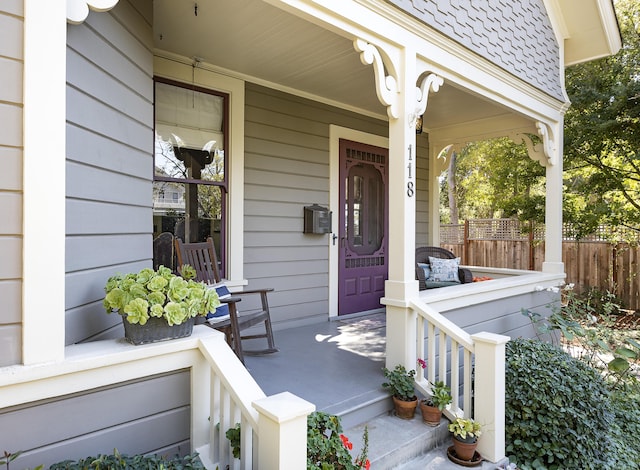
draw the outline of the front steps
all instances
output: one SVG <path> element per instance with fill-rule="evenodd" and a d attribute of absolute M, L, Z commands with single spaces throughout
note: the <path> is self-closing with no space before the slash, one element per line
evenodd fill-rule
<path fill-rule="evenodd" d="M 379 470 L 393 469 L 414 459 L 449 441 L 450 437 L 447 427 L 448 423 L 444 418 L 437 427 L 428 426 L 423 422 L 419 410 L 412 420 L 407 420 L 396 417 L 393 413 L 387 413 L 374 418 L 365 423 L 345 429 L 344 434 L 355 444 L 351 455 L 358 455 L 361 451 L 364 428 L 367 427 L 369 436 L 369 450 L 368 455 L 372 469 Z"/>
<path fill-rule="evenodd" d="M 352 456 L 356 456 L 360 454 L 363 443 L 363 434 L 366 425 L 369 436 L 369 447 L 368 456 L 373 470 L 461 470 L 463 467 L 450 461 L 447 456 L 447 449 L 451 444 L 451 435 L 448 430 L 449 421 L 444 417 L 436 428 L 423 423 L 419 407 L 413 419 L 407 420 L 399 418 L 391 411 L 386 411 L 359 424 L 344 426 L 345 420 L 341 417 L 343 425 L 343 432 L 353 444 Z M 473 468 L 484 470 L 504 469 L 507 463 L 506 459 L 498 464 L 485 462 Z M 356 414 L 365 415 L 367 410 L 359 410 Z M 346 421 L 351 421 L 355 415 L 350 417 L 348 412 Z"/>

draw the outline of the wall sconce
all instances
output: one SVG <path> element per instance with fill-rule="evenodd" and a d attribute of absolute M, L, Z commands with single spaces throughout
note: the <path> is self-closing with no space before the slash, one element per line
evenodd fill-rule
<path fill-rule="evenodd" d="M 423 116 L 421 115 L 416 118 L 415 128 L 416 130 L 416 134 L 418 135 L 422 133 L 423 123 Z"/>

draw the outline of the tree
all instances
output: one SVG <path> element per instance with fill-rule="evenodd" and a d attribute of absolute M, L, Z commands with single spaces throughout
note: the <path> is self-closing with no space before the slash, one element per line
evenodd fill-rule
<path fill-rule="evenodd" d="M 455 165 L 450 165 L 447 180 L 442 179 L 442 194 L 454 193 L 461 219 L 504 217 L 516 217 L 522 220 L 544 221 L 544 182 L 545 170 L 540 164 L 530 159 L 525 144 L 517 144 L 506 138 L 501 138 L 467 144 L 457 156 Z M 452 170 L 454 174 L 455 188 L 448 183 Z M 458 223 L 451 214 L 451 223 Z"/>
<path fill-rule="evenodd" d="M 640 4 L 635 0 L 616 0 L 615 5 L 623 40 L 623 47 L 617 55 L 570 67 L 566 70 L 566 88 L 572 104 L 565 116 L 565 136 L 564 155 L 565 179 L 564 218 L 576 227 L 578 236 L 588 234 L 599 224 L 639 226 L 640 222 Z"/>

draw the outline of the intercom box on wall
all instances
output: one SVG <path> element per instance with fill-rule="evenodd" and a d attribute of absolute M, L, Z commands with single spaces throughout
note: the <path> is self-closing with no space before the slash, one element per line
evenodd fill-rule
<path fill-rule="evenodd" d="M 304 206 L 304 233 L 322 234 L 331 232 L 331 217 L 332 213 L 327 208 L 314 204 L 313 206 Z"/>

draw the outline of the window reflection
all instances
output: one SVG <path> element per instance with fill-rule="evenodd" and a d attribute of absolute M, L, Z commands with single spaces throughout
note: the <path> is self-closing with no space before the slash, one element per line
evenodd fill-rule
<path fill-rule="evenodd" d="M 162 232 L 170 232 L 187 242 L 202 241 L 211 235 L 214 239 L 220 260 L 224 261 L 225 203 L 227 189 L 225 151 L 228 139 L 225 122 L 228 118 L 228 95 L 160 79 L 155 81 L 155 133 L 153 207 L 154 238 Z"/>

